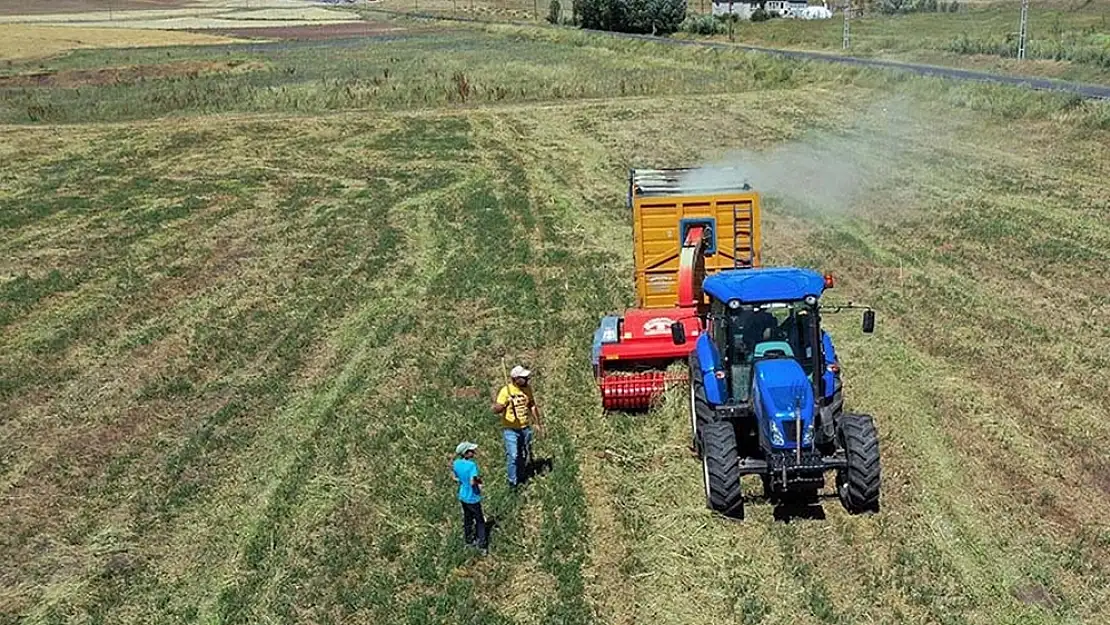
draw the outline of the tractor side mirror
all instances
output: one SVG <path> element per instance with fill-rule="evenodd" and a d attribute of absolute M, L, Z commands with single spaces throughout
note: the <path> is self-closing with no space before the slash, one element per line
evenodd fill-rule
<path fill-rule="evenodd" d="M 685 328 L 682 322 L 680 321 L 672 323 L 671 328 L 672 339 L 675 345 L 681 345 L 686 343 L 686 339 Z"/>
<path fill-rule="evenodd" d="M 873 310 L 865 310 L 863 317 L 862 331 L 865 333 L 871 333 L 874 331 L 875 323 L 875 314 Z"/>

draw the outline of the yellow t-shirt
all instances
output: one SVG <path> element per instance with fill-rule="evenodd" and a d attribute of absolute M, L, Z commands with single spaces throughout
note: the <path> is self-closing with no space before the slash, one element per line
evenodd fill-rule
<path fill-rule="evenodd" d="M 531 407 L 535 403 L 530 386 L 522 389 L 511 383 L 502 387 L 497 396 L 496 402 L 501 405 L 505 404 L 506 408 L 502 416 L 502 427 L 518 429 L 527 426 Z"/>

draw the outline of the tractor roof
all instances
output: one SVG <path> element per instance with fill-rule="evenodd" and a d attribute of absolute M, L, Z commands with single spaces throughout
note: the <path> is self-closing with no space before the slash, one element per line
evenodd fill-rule
<path fill-rule="evenodd" d="M 825 281 L 822 275 L 810 269 L 787 267 L 776 267 L 772 268 L 756 268 L 722 271 L 706 278 L 703 283 L 704 291 L 714 298 L 727 302 L 732 299 L 738 299 L 743 302 L 752 303 L 775 301 L 794 301 L 803 299 L 807 295 L 821 296 L 825 287 Z"/>

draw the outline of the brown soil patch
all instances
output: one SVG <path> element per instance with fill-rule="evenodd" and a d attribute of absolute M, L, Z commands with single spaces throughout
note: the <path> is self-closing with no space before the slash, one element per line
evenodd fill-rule
<path fill-rule="evenodd" d="M 295 40 L 321 40 L 367 36 L 375 36 L 413 32 L 414 29 L 378 22 L 357 21 L 337 24 L 271 27 L 216 29 L 208 29 L 201 31 L 191 31 L 200 34 L 213 34 L 245 39 L 251 38 L 260 39 Z"/>
<path fill-rule="evenodd" d="M 192 78 L 208 74 L 232 72 L 244 72 L 262 69 L 264 65 L 259 62 L 231 61 L 183 61 L 166 64 L 75 70 L 48 71 L 4 77 L 0 77 L 0 88 L 11 87 L 61 87 L 68 88 L 124 84 L 177 77 L 187 77 Z"/>
<path fill-rule="evenodd" d="M 1019 587 L 1014 590 L 1014 596 L 1023 603 L 1029 605 L 1038 605 L 1049 608 L 1054 607 L 1058 600 L 1048 592 L 1041 584 L 1031 583 Z"/>
<path fill-rule="evenodd" d="M 97 11 L 115 11 L 139 9 L 161 9 L 187 7 L 194 3 L 189 0 L 51 0 L 47 2 L 29 2 L 25 0 L 0 0 L 0 15 L 40 15 Z"/>
<path fill-rule="evenodd" d="M 479 389 L 472 387 L 462 387 L 458 388 L 455 388 L 452 393 L 453 397 L 459 399 L 471 399 L 481 397 L 482 393 Z"/>

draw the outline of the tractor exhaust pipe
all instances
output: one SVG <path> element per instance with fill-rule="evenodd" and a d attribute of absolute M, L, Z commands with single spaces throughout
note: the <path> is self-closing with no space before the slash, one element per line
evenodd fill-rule
<path fill-rule="evenodd" d="M 799 466 L 801 463 L 801 453 L 803 437 L 801 429 L 801 412 L 800 408 L 801 404 L 801 398 L 796 396 L 794 413 L 795 417 L 795 430 L 796 436 L 795 440 L 796 444 L 796 461 Z"/>

